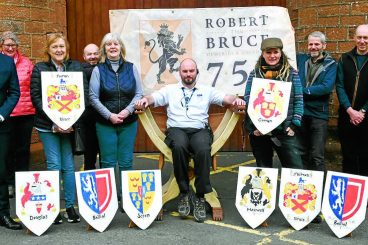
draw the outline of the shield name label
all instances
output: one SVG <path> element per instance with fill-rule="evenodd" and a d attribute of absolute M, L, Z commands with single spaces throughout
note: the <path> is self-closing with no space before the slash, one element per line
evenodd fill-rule
<path fill-rule="evenodd" d="M 79 118 L 82 114 L 85 108 L 85 104 L 83 78 L 83 72 L 41 72 L 42 96 L 42 108 L 49 118 L 58 126 L 65 130 L 71 127 Z"/>
<path fill-rule="evenodd" d="M 296 230 L 300 230 L 310 223 L 320 212 L 321 208 L 323 185 L 323 179 L 324 173 L 320 171 L 302 170 L 296 169 L 282 168 L 279 198 L 279 207 L 284 216 L 291 226 Z"/>
<path fill-rule="evenodd" d="M 146 229 L 156 218 L 162 207 L 162 195 L 161 174 L 161 170 L 138 170 L 134 171 L 121 171 L 123 207 L 129 217 L 136 225 L 142 229 Z"/>
<path fill-rule="evenodd" d="M 326 179 L 322 209 L 323 214 L 330 228 L 338 238 L 344 237 L 358 227 L 365 219 L 367 199 L 368 199 L 368 194 L 366 186 L 368 179 L 367 177 L 330 171 L 328 171 Z"/>
<path fill-rule="evenodd" d="M 264 222 L 272 213 L 275 209 L 276 197 L 277 183 L 278 169 L 272 168 L 244 167 L 239 167 L 239 169 L 235 205 L 240 214 L 250 227 L 254 229 Z"/>
<path fill-rule="evenodd" d="M 77 172 L 75 173 L 79 210 L 80 214 L 86 221 L 89 224 L 95 229 L 100 232 L 102 232 L 106 229 L 113 219 L 118 208 L 118 204 L 115 180 L 114 172 L 113 168 L 108 168 L 104 169 Z"/>
<path fill-rule="evenodd" d="M 53 223 L 60 211 L 59 178 L 59 171 L 31 171 L 27 172 L 15 172 L 16 182 L 16 214 L 24 225 L 31 231 L 38 236 L 42 235 Z"/>
<path fill-rule="evenodd" d="M 252 84 L 248 106 L 247 112 L 256 128 L 263 134 L 266 134 L 270 132 L 282 123 L 286 119 L 288 110 L 290 95 L 292 84 L 291 82 L 287 82 L 267 79 L 254 78 Z"/>

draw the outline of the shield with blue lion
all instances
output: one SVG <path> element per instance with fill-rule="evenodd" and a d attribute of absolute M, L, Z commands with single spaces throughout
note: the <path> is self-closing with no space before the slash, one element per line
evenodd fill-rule
<path fill-rule="evenodd" d="M 160 170 L 139 170 L 135 171 L 122 171 L 121 178 L 122 176 L 122 186 L 123 208 L 129 217 L 136 225 L 142 229 L 146 229 L 155 219 L 159 213 L 162 207 L 162 197 L 161 174 Z"/>
<path fill-rule="evenodd" d="M 115 180 L 114 171 L 111 167 L 107 169 L 103 169 L 87 171 L 77 172 L 75 174 L 79 207 L 79 211 L 83 218 L 95 229 L 102 232 L 106 229 L 111 222 L 118 208 L 117 194 Z"/>

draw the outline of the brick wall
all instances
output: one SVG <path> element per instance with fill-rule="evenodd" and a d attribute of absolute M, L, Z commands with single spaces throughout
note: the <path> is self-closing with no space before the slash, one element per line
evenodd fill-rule
<path fill-rule="evenodd" d="M 0 20 L 0 32 L 7 31 L 9 30 L 14 32 L 19 36 L 21 43 L 20 50 L 34 62 L 40 61 L 44 58 L 43 56 L 46 37 L 46 32 L 60 31 L 66 34 L 66 0 L 2 0 L 0 3 L 0 11 L 1 15 Z"/>

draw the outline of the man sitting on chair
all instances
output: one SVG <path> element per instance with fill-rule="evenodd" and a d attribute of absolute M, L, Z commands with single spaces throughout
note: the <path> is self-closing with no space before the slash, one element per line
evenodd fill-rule
<path fill-rule="evenodd" d="M 152 104 L 156 107 L 159 106 L 166 106 L 168 119 L 165 143 L 171 148 L 174 168 L 174 174 L 180 190 L 180 194 L 178 206 L 178 211 L 181 217 L 187 217 L 190 212 L 190 200 L 192 200 L 194 208 L 193 215 L 197 222 L 204 222 L 206 215 L 204 194 L 212 192 L 209 176 L 210 175 L 211 157 L 211 147 L 213 135 L 208 123 L 208 112 L 210 104 L 225 105 L 245 105 L 245 102 L 233 95 L 227 95 L 211 87 L 199 85 L 195 82 L 199 72 L 195 61 L 189 58 L 182 61 L 179 68 L 181 83 L 169 85 L 149 95 L 145 96 L 140 100 L 136 102 L 137 107 L 146 107 Z M 191 152 L 194 162 L 194 168 L 196 195 L 190 196 L 188 169 L 190 154 Z"/>

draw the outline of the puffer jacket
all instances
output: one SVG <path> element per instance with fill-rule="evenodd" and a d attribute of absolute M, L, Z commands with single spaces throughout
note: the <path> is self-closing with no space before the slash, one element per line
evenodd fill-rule
<path fill-rule="evenodd" d="M 47 116 L 42 107 L 42 95 L 41 76 L 41 72 L 52 71 L 57 71 L 55 65 L 51 62 L 40 62 L 35 65 L 32 73 L 30 91 L 31 89 L 31 98 L 33 104 L 36 109 L 35 122 L 35 127 L 40 129 L 51 130 L 53 125 L 53 123 L 49 117 Z M 65 72 L 74 71 L 79 71 L 83 72 L 84 85 L 85 101 L 86 107 L 88 104 L 88 89 L 87 91 L 88 86 L 87 84 L 88 82 L 82 66 L 80 62 L 71 60 L 64 61 Z"/>
<path fill-rule="evenodd" d="M 18 102 L 11 114 L 11 117 L 16 116 L 32 115 L 35 114 L 35 109 L 32 104 L 30 92 L 30 86 L 32 71 L 34 66 L 32 62 L 18 51 L 16 55 L 16 64 L 15 62 L 18 77 L 19 81 L 20 92 L 21 94 Z"/>

